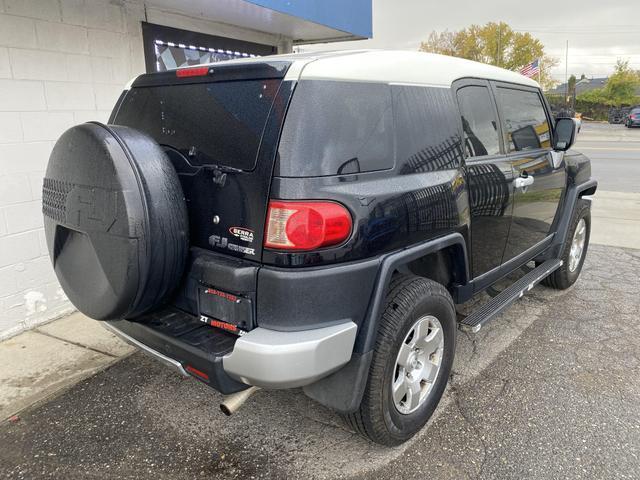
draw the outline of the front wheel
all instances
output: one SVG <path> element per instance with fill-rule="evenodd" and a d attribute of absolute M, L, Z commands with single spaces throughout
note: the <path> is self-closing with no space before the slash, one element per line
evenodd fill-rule
<path fill-rule="evenodd" d="M 579 199 L 574 212 L 567 237 L 563 246 L 560 258 L 564 264 L 543 280 L 543 284 L 549 287 L 562 290 L 570 287 L 576 281 L 580 274 L 586 255 L 589 243 L 591 222 L 590 209 L 590 202 L 587 200 Z"/>
<path fill-rule="evenodd" d="M 433 281 L 415 276 L 398 275 L 392 280 L 387 297 L 386 307 L 379 324 L 378 335 L 366 388 L 361 405 L 356 412 L 345 417 L 352 428 L 375 442 L 390 446 L 401 444 L 421 429 L 432 415 L 445 389 L 454 359 L 456 331 L 456 318 L 454 305 L 450 295 L 443 286 Z"/>

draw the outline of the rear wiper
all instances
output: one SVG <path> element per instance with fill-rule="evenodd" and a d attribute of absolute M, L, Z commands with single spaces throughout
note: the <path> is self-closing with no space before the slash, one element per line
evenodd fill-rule
<path fill-rule="evenodd" d="M 226 185 L 227 174 L 231 173 L 232 174 L 242 173 L 244 170 L 236 168 L 223 165 L 208 164 L 201 167 L 208 170 L 212 170 L 213 174 L 213 183 L 222 186 Z"/>
<path fill-rule="evenodd" d="M 208 164 L 207 165 L 203 165 L 203 168 L 224 173 L 241 173 L 244 171 L 241 169 L 232 167 L 224 165 Z"/>

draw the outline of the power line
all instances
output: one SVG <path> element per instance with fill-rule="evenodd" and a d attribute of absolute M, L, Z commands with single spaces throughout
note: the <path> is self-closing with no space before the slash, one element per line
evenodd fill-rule
<path fill-rule="evenodd" d="M 622 31 L 618 30 L 612 31 L 588 32 L 568 31 L 544 31 L 525 29 L 527 30 L 514 29 L 515 32 L 524 33 L 532 33 L 550 35 L 615 35 L 638 35 L 638 31 Z"/>
<path fill-rule="evenodd" d="M 605 25 L 601 24 L 594 24 L 590 25 L 588 24 L 559 26 L 557 27 L 546 24 L 534 25 L 522 26 L 513 26 L 513 28 L 538 28 L 542 29 L 565 28 L 616 28 L 620 27 L 625 28 L 640 28 L 640 24 L 609 24 Z"/>

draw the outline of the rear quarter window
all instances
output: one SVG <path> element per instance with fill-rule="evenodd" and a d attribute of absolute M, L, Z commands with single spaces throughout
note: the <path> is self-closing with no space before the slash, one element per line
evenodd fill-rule
<path fill-rule="evenodd" d="M 392 85 L 396 137 L 396 159 L 400 174 L 407 174 L 450 169 L 456 169 L 460 166 L 463 156 L 458 111 L 450 89 L 446 88 L 402 85 Z"/>
<path fill-rule="evenodd" d="M 277 175 L 285 177 L 301 177 L 324 176 L 365 172 L 388 169 L 394 166 L 392 105 L 390 86 L 385 84 L 348 82 L 319 80 L 302 80 L 296 87 L 286 118 L 280 140 Z"/>

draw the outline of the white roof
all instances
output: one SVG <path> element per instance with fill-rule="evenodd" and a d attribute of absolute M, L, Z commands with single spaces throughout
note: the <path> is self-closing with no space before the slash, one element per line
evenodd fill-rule
<path fill-rule="evenodd" d="M 516 72 L 477 62 L 443 55 L 412 51 L 370 50 L 372 51 L 357 51 L 350 54 L 346 51 L 320 56 L 310 61 L 308 57 L 303 60 L 305 64 L 299 75 L 299 79 L 329 79 L 336 80 L 418 84 L 449 87 L 456 79 L 472 77 L 515 83 L 536 87 L 540 87 L 537 82 Z M 295 60 L 295 55 L 290 55 L 291 60 Z"/>
<path fill-rule="evenodd" d="M 520 84 L 535 87 L 540 87 L 537 82 L 516 72 L 481 63 L 449 56 L 413 51 L 371 50 L 344 50 L 277 55 L 265 57 L 247 58 L 226 61 L 210 65 L 252 63 L 273 60 L 284 60 L 292 62 L 285 79 L 295 80 L 304 79 L 316 79 L 427 85 L 449 87 L 455 80 L 463 78 L 481 78 Z"/>

